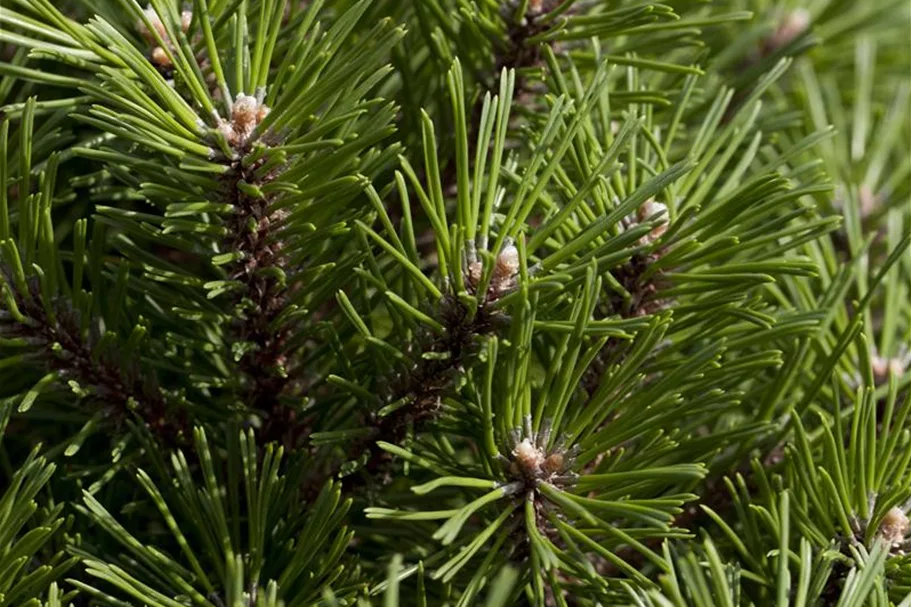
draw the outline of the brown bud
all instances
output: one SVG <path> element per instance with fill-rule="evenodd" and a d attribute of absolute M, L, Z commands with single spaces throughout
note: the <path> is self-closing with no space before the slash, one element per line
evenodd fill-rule
<path fill-rule="evenodd" d="M 220 120 L 218 128 L 225 136 L 230 145 L 242 145 L 249 139 L 255 129 L 268 113 L 270 109 L 258 101 L 256 97 L 240 93 L 232 106 L 230 121 Z"/>
<path fill-rule="evenodd" d="M 217 129 L 223 134 L 229 145 L 234 145 L 237 141 L 237 137 L 235 132 L 230 122 L 225 121 L 221 121 L 218 126 Z"/>
<path fill-rule="evenodd" d="M 544 453 L 527 438 L 516 445 L 513 451 L 513 455 L 520 472 L 528 477 L 537 476 L 544 460 Z"/>
<path fill-rule="evenodd" d="M 544 471 L 549 475 L 557 474 L 563 469 L 565 461 L 564 456 L 561 452 L 553 452 L 546 459 L 543 466 Z"/>
<path fill-rule="evenodd" d="M 871 360 L 871 366 L 875 382 L 880 385 L 887 382 L 890 374 L 899 377 L 905 372 L 903 361 L 898 358 L 886 358 L 878 355 L 874 355 Z"/>
<path fill-rule="evenodd" d="M 518 250 L 514 245 L 510 244 L 503 248 L 497 257 L 491 278 L 490 285 L 490 293 L 495 298 L 511 290 L 515 287 L 520 265 Z"/>
<path fill-rule="evenodd" d="M 860 186 L 858 193 L 858 198 L 861 216 L 865 218 L 872 214 L 877 208 L 880 202 L 879 198 L 868 185 L 865 184 Z"/>
<path fill-rule="evenodd" d="M 878 535 L 892 546 L 897 546 L 903 543 L 911 527 L 911 521 L 905 512 L 897 506 L 893 506 L 886 514 L 880 524 Z"/>
<path fill-rule="evenodd" d="M 172 66 L 171 60 L 166 51 L 161 47 L 155 47 L 151 54 L 151 59 L 154 64 L 160 67 L 166 68 Z"/>
<path fill-rule="evenodd" d="M 232 106 L 232 121 L 236 129 L 245 129 L 254 127 L 259 109 L 259 104 L 255 97 L 240 93 Z"/>
<path fill-rule="evenodd" d="M 653 242 L 657 240 L 667 231 L 668 214 L 667 205 L 652 200 L 648 200 L 641 205 L 637 211 L 637 221 L 642 222 L 656 215 L 662 223 L 649 232 L 643 239 L 644 242 Z"/>
<path fill-rule="evenodd" d="M 513 245 L 507 245 L 500 253 L 497 258 L 493 274 L 494 280 L 504 280 L 515 276 L 519 270 L 519 258 L 517 248 Z"/>
<path fill-rule="evenodd" d="M 467 269 L 469 282 L 473 287 L 477 285 L 481 279 L 483 267 L 481 263 L 477 261 L 474 261 L 469 264 Z"/>
<path fill-rule="evenodd" d="M 143 11 L 144 15 L 148 20 L 153 28 L 163 40 L 167 42 L 168 38 L 164 25 L 152 6 L 148 5 Z M 146 25 L 144 21 L 139 21 L 138 28 L 140 35 L 150 43 L 156 42 L 156 38 Z"/>
<path fill-rule="evenodd" d="M 787 45 L 804 32 L 810 25 L 810 13 L 804 9 L 797 9 L 786 14 L 769 41 L 768 45 L 773 49 L 778 49 Z"/>

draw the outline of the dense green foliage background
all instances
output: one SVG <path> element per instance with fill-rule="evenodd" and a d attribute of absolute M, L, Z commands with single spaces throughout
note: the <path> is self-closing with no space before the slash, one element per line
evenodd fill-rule
<path fill-rule="evenodd" d="M 6 0 L 0 14 L 0 606 L 125 605 L 224 607 L 367 605 L 911 606 L 911 249 L 911 6 L 907 1 L 623 0 L 152 0 Z"/>

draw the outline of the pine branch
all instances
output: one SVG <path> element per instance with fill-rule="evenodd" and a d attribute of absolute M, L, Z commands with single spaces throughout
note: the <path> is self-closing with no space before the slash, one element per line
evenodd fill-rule
<path fill-rule="evenodd" d="M 0 334 L 7 338 L 20 339 L 37 350 L 37 355 L 48 370 L 55 372 L 56 378 L 65 382 L 75 382 L 77 390 L 91 390 L 91 399 L 100 403 L 119 427 L 135 413 L 165 448 L 184 447 L 191 435 L 188 416 L 184 408 L 170 404 L 147 370 L 142 370 L 135 359 L 120 361 L 117 354 L 101 345 L 97 336 L 82 331 L 77 313 L 60 301 L 49 304 L 53 310 L 52 317 L 35 280 L 28 284 L 30 296 L 26 297 L 11 289 L 13 299 L 22 318 L 17 319 L 9 311 L 0 311 Z M 7 284 L 12 284 L 10 272 L 0 267 L 0 274 Z"/>
<path fill-rule="evenodd" d="M 14 547 L 0 556 L 6 600 L 32 607 L 74 604 L 252 606 L 486 604 L 677 606 L 900 603 L 911 591 L 909 278 L 908 56 L 906 0 L 832 1 L 794 12 L 760 3 L 673 2 L 394 0 L 149 0 L 151 5 L 90 0 L 18 0 L 0 10 L 0 43 L 20 48 L 0 62 L 0 414 L 0 431 L 19 405 L 0 451 L 0 468 L 14 486 L 0 501 L 0 536 Z M 14 472 L 32 444 L 41 441 L 65 474 Z M 58 587 L 48 584 L 66 563 L 81 565 Z"/>
<path fill-rule="evenodd" d="M 514 98 L 522 96 L 527 90 L 528 82 L 523 72 L 528 68 L 540 66 L 543 55 L 540 43 L 531 41 L 532 38 L 546 31 L 550 25 L 541 21 L 562 2 L 559 0 L 529 0 L 525 15 L 508 15 L 504 41 L 499 41 L 494 56 L 494 79 L 486 85 L 488 90 L 495 91 L 500 73 L 504 70 L 515 70 L 517 75 L 515 87 Z M 516 10 L 508 3 L 503 6 L 503 11 Z"/>
<path fill-rule="evenodd" d="M 549 25 L 540 21 L 559 4 L 561 0 L 535 0 L 528 3 L 525 15 L 507 14 L 518 9 L 511 3 L 505 3 L 501 9 L 506 28 L 504 38 L 493 42 L 493 68 L 490 74 L 479 74 L 478 79 L 482 89 L 492 94 L 497 94 L 501 74 L 512 71 L 516 74 L 511 100 L 521 100 L 528 94 L 530 87 L 527 70 L 541 65 L 543 56 L 542 44 L 553 44 L 552 42 L 542 43 L 532 42 L 531 38 L 542 33 L 548 29 Z M 468 154 L 474 156 L 484 103 L 484 95 L 478 95 L 471 109 L 467 125 Z M 454 194 L 458 178 L 455 160 L 451 157 L 441 173 L 441 182 L 444 193 Z"/>
<path fill-rule="evenodd" d="M 419 346 L 414 358 L 416 362 L 413 367 L 391 381 L 392 387 L 386 401 L 396 408 L 389 414 L 381 416 L 376 412 L 370 412 L 360 425 L 372 428 L 370 435 L 358 441 L 349 449 L 346 460 L 364 460 L 364 469 L 372 478 L 388 474 L 387 465 L 393 458 L 377 444 L 381 442 L 400 445 L 409 431 L 418 432 L 432 420 L 439 408 L 441 398 L 452 388 L 453 382 L 476 350 L 477 339 L 495 331 L 498 323 L 497 313 L 487 306 L 481 305 L 473 315 L 460 301 L 450 295 L 441 302 L 439 319 L 445 332 L 425 346 Z M 348 476 L 349 488 L 355 477 Z"/>
<path fill-rule="evenodd" d="M 655 314 L 668 304 L 655 296 L 659 292 L 660 276 L 649 276 L 646 272 L 652 263 L 660 259 L 660 250 L 647 253 L 635 253 L 627 262 L 609 272 L 622 291 L 615 289 L 600 304 L 598 312 L 602 317 L 607 318 L 615 315 L 627 319 Z M 629 346 L 628 341 L 612 337 L 594 359 L 582 380 L 582 387 L 591 396 L 595 393 L 610 365 L 621 363 Z M 651 233 L 650 238 L 659 238 L 665 227 L 660 226 Z"/>
<path fill-rule="evenodd" d="M 298 446 L 309 431 L 297 418 L 295 410 L 284 402 L 299 386 L 293 375 L 301 369 L 287 345 L 292 328 L 279 318 L 288 306 L 287 288 L 288 260 L 279 226 L 287 216 L 287 211 L 272 209 L 275 196 L 262 193 L 262 187 L 276 179 L 281 173 L 281 165 L 262 171 L 269 155 L 245 166 L 243 159 L 253 151 L 252 134 L 269 110 L 259 99 L 240 94 L 232 107 L 232 120 L 223 122 L 220 128 L 235 154 L 227 162 L 229 169 L 222 177 L 218 199 L 234 209 L 227 222 L 227 239 L 223 250 L 233 253 L 238 260 L 229 266 L 229 278 L 241 284 L 235 299 L 235 307 L 240 313 L 231 328 L 236 344 L 240 346 L 239 369 L 246 381 L 241 398 L 245 405 L 264 416 L 264 427 L 257 437 L 263 444 L 277 441 L 289 448 Z"/>

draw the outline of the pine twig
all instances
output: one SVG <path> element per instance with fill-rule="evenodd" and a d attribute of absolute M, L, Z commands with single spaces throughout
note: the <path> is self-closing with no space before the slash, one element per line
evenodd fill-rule
<path fill-rule="evenodd" d="M 369 413 L 364 423 L 374 429 L 370 435 L 358 441 L 349 449 L 346 461 L 365 459 L 364 468 L 371 477 L 382 474 L 385 466 L 392 458 L 378 446 L 378 442 L 401 444 L 410 428 L 415 431 L 432 419 L 439 407 L 441 397 L 451 387 L 453 376 L 463 367 L 473 350 L 476 338 L 494 332 L 496 325 L 496 313 L 481 305 L 473 317 L 456 298 L 447 298 L 442 305 L 441 321 L 446 330 L 443 335 L 421 350 L 414 367 L 398 379 L 398 385 L 392 389 L 388 402 L 393 403 L 405 400 L 405 404 L 388 415 L 380 417 L 374 412 Z"/>
<path fill-rule="evenodd" d="M 288 260 L 284 253 L 279 227 L 286 213 L 272 208 L 273 196 L 257 194 L 260 187 L 276 178 L 282 168 L 278 166 L 265 174 L 257 174 L 266 157 L 246 167 L 242 160 L 251 150 L 251 136 L 269 109 L 253 96 L 239 95 L 232 108 L 231 120 L 222 122 L 221 129 L 236 155 L 228 161 L 230 169 L 225 176 L 220 197 L 234 209 L 228 228 L 227 250 L 238 254 L 238 260 L 230 268 L 230 278 L 241 284 L 235 308 L 243 312 L 232 328 L 234 340 L 243 349 L 238 366 L 247 383 L 242 392 L 245 405 L 265 416 L 263 428 L 256 436 L 264 443 L 277 441 L 288 447 L 297 447 L 308 433 L 297 417 L 297 412 L 283 401 L 297 386 L 292 374 L 297 368 L 287 349 L 291 328 L 277 320 L 288 304 L 288 292 L 284 282 Z"/>
<path fill-rule="evenodd" d="M 186 446 L 192 435 L 190 421 L 184 409 L 170 405 L 150 374 L 140 369 L 136 360 L 122 361 L 111 351 L 98 351 L 97 339 L 90 334 L 86 337 L 79 327 L 78 317 L 74 311 L 55 302 L 54 318 L 50 317 L 42 302 L 42 296 L 36 283 L 30 283 L 28 298 L 13 293 L 16 306 L 25 319 L 17 322 L 8 311 L 0 311 L 0 334 L 6 337 L 22 339 L 30 345 L 38 347 L 38 355 L 49 370 L 57 373 L 59 379 L 73 381 L 82 389 L 89 388 L 95 401 L 104 405 L 106 410 L 118 425 L 124 423 L 133 412 L 165 447 L 176 448 Z M 12 284 L 6 271 L 0 270 L 7 284 Z"/>

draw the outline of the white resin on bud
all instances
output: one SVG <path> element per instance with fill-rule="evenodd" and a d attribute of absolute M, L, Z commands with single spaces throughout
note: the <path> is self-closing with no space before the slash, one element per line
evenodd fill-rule
<path fill-rule="evenodd" d="M 878 535 L 892 546 L 899 546 L 904 543 L 906 537 L 911 529 L 911 521 L 906 513 L 899 506 L 893 506 L 886 514 L 879 526 Z"/>
<path fill-rule="evenodd" d="M 805 9 L 800 8 L 789 12 L 785 15 L 772 37 L 771 46 L 776 49 L 786 46 L 809 28 L 811 19 L 809 12 Z"/>
<path fill-rule="evenodd" d="M 874 377 L 881 381 L 885 381 L 890 374 L 900 377 L 905 372 L 903 361 L 898 358 L 886 358 L 878 355 L 874 355 L 871 360 L 871 365 Z"/>
<path fill-rule="evenodd" d="M 221 120 L 217 128 L 224 134 L 229 144 L 236 146 L 245 144 L 251 136 L 256 128 L 269 113 L 269 108 L 253 96 L 239 93 L 232 105 L 230 121 Z"/>
<path fill-rule="evenodd" d="M 507 241 L 495 259 L 486 296 L 490 300 L 494 300 L 515 289 L 520 268 L 520 261 L 518 249 L 511 241 Z M 477 289 L 481 280 L 483 272 L 483 265 L 477 258 L 476 252 L 471 245 L 468 250 L 465 268 L 468 282 L 472 289 Z"/>
<path fill-rule="evenodd" d="M 168 37 L 164 25 L 156 12 L 150 4 L 143 11 L 144 15 L 154 29 L 165 42 L 168 42 Z M 139 32 L 148 42 L 152 43 L 156 42 L 155 36 L 148 28 L 144 21 L 140 21 L 138 25 Z"/>
<path fill-rule="evenodd" d="M 494 273 L 494 279 L 503 280 L 512 278 L 518 274 L 520 266 L 518 249 L 514 245 L 510 244 L 503 248 L 497 258 Z"/>
<path fill-rule="evenodd" d="M 529 477 L 536 476 L 539 472 L 545 460 L 545 455 L 542 450 L 535 446 L 529 438 L 526 438 L 517 444 L 513 451 L 513 456 L 520 471 Z"/>
<path fill-rule="evenodd" d="M 637 219 L 640 223 L 656 216 L 661 223 L 650 231 L 651 232 L 642 239 L 647 242 L 653 242 L 657 240 L 667 231 L 669 218 L 668 208 L 665 204 L 652 200 L 648 200 L 641 205 L 637 211 Z"/>
<path fill-rule="evenodd" d="M 159 46 L 154 48 L 151 54 L 151 61 L 156 65 L 160 67 L 170 67 L 172 64 L 170 58 L 164 48 Z"/>

